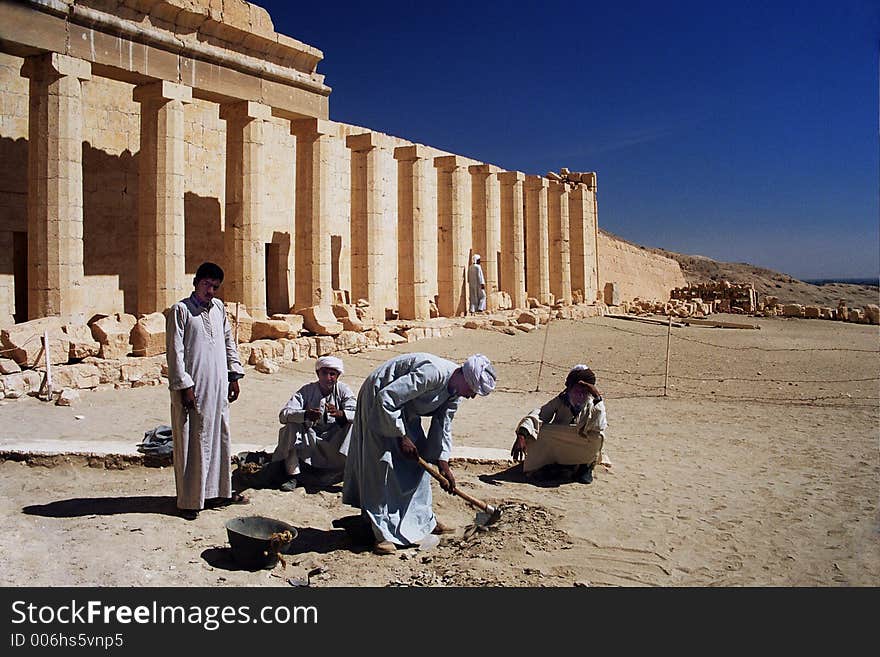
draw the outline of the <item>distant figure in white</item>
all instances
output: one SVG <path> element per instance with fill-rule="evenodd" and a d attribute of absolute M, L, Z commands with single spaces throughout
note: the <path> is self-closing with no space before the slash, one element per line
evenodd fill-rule
<path fill-rule="evenodd" d="M 468 267 L 467 277 L 469 293 L 469 313 L 482 312 L 486 310 L 486 303 L 485 280 L 481 265 L 481 255 L 475 254 L 472 258 L 472 264 Z"/>
<path fill-rule="evenodd" d="M 605 405 L 601 394 L 595 385 L 596 374 L 585 365 L 576 365 L 567 376 L 564 390 L 541 407 L 533 410 L 520 421 L 516 428 L 516 438 L 511 451 L 513 461 L 523 461 L 523 471 L 527 477 L 534 476 L 542 467 L 555 464 L 575 466 L 572 478 L 582 484 L 592 484 L 594 465 L 601 464 L 610 468 L 611 463 L 604 451 L 604 435 L 607 425 Z"/>
<path fill-rule="evenodd" d="M 313 475 L 320 486 L 328 486 L 342 481 L 344 472 L 349 439 L 356 408 L 356 398 L 350 387 L 338 380 L 344 373 L 344 366 L 341 359 L 331 356 L 325 356 L 317 359 L 316 366 L 318 380 L 304 385 L 291 397 L 279 413 L 279 420 L 283 426 L 279 429 L 278 443 L 272 458 L 272 462 L 282 462 L 287 479 L 279 488 L 284 491 L 294 491 L 300 482 L 303 467 L 309 475 Z"/>

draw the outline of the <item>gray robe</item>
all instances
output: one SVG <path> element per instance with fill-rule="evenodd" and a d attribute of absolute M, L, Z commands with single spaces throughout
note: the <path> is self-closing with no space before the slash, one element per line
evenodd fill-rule
<path fill-rule="evenodd" d="M 449 392 L 448 383 L 458 364 L 427 353 L 411 353 L 392 358 L 369 375 L 360 388 L 344 477 L 343 502 L 360 509 L 370 522 L 376 539 L 404 546 L 417 543 L 431 533 L 437 523 L 432 508 L 431 478 L 416 461 L 405 458 L 399 450 L 399 437 L 406 435 L 413 441 L 421 456 L 430 462 L 449 459 L 452 447 L 451 422 L 462 398 Z M 431 417 L 430 426 L 426 436 L 421 423 L 421 417 Z"/>
<path fill-rule="evenodd" d="M 318 382 L 314 381 L 303 386 L 290 398 L 279 414 L 279 420 L 283 425 L 279 431 L 278 444 L 272 457 L 272 461 L 284 461 L 286 473 L 292 476 L 300 473 L 300 461 L 318 469 L 343 473 L 351 428 L 355 416 L 356 398 L 350 387 L 338 381 L 328 396 L 323 396 Z M 329 418 L 324 411 L 328 402 L 345 412 L 346 423 L 339 423 L 333 418 Z M 306 408 L 320 408 L 323 416 L 317 421 L 309 421 L 304 418 Z"/>
<path fill-rule="evenodd" d="M 210 306 L 203 308 L 191 296 L 173 305 L 167 315 L 166 328 L 166 353 L 171 404 L 171 418 L 173 441 L 173 455 L 178 509 L 203 509 L 206 499 L 231 496 L 231 447 L 228 392 L 228 372 L 244 374 L 222 301 L 214 299 Z M 192 409 L 185 409 L 179 390 L 195 386 L 196 406 Z"/>

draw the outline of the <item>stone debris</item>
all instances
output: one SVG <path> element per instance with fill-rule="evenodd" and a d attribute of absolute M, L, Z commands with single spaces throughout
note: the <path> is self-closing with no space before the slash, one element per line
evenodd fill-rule
<path fill-rule="evenodd" d="M 152 356 L 164 354 L 166 350 L 165 338 L 166 328 L 166 319 L 164 313 L 156 312 L 139 317 L 131 331 L 130 338 L 132 353 L 136 356 Z"/>
<path fill-rule="evenodd" d="M 132 347 L 130 340 L 131 333 L 137 322 L 136 318 L 132 315 L 124 313 L 114 313 L 116 314 L 103 316 L 99 315 L 89 323 L 93 337 L 101 346 L 99 354 L 102 358 L 108 359 L 121 358 L 131 353 Z"/>

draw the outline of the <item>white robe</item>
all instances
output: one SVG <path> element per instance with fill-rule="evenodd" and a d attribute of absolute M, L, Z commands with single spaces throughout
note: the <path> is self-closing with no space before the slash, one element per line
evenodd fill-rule
<path fill-rule="evenodd" d="M 171 404 L 171 418 L 173 441 L 173 455 L 178 509 L 203 509 L 206 499 L 231 496 L 231 447 L 228 392 L 228 372 L 244 374 L 222 301 L 214 299 L 211 305 L 203 309 L 191 296 L 173 305 L 167 315 L 166 328 L 166 353 Z M 196 405 L 192 410 L 183 406 L 180 390 L 195 386 Z"/>
<path fill-rule="evenodd" d="M 484 287 L 485 281 L 482 269 L 479 264 L 473 264 L 469 266 L 467 276 L 469 292 L 469 308 L 470 312 L 485 311 L 486 307 L 486 293 Z"/>
<path fill-rule="evenodd" d="M 532 411 L 518 423 L 517 432 L 526 433 L 526 454 L 522 470 L 528 473 L 550 464 L 575 465 L 584 464 L 591 465 L 608 460 L 604 453 L 604 434 L 607 424 L 604 400 L 594 404 L 593 396 L 589 396 L 580 412 L 576 416 L 562 396 L 557 395 L 543 406 Z"/>
<path fill-rule="evenodd" d="M 404 546 L 418 543 L 435 529 L 436 521 L 432 507 L 431 478 L 416 461 L 405 458 L 400 451 L 399 437 L 408 435 L 425 461 L 449 460 L 452 448 L 451 422 L 462 398 L 449 392 L 448 383 L 458 364 L 427 353 L 411 353 L 392 358 L 375 370 L 365 379 L 358 394 L 357 407 L 346 464 L 342 502 L 360 509 L 370 522 L 376 539 Z M 421 425 L 421 417 L 431 417 L 430 426 L 426 436 Z"/>
<path fill-rule="evenodd" d="M 278 444 L 272 457 L 272 461 L 284 461 L 286 473 L 291 476 L 299 474 L 301 461 L 315 468 L 341 474 L 344 469 L 352 422 L 355 415 L 356 399 L 350 387 L 338 381 L 328 396 L 323 396 L 318 382 L 314 381 L 303 386 L 291 397 L 279 413 L 279 420 L 283 425 L 279 431 Z M 325 410 L 328 403 L 344 411 L 346 422 L 341 424 L 334 418 L 328 417 Z M 305 411 L 309 408 L 319 408 L 323 416 L 316 421 L 305 420 Z"/>

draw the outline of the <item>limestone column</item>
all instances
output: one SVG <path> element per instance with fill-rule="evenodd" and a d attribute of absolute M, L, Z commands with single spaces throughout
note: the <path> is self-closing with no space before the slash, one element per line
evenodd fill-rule
<path fill-rule="evenodd" d="M 430 315 L 429 301 L 433 298 L 437 280 L 437 199 L 434 193 L 431 179 L 434 172 L 429 150 L 421 144 L 394 148 L 394 156 L 398 161 L 398 208 L 399 218 L 398 251 L 399 282 L 398 286 L 399 302 L 399 318 L 404 319 L 428 319 Z"/>
<path fill-rule="evenodd" d="M 433 162 L 437 170 L 438 226 L 438 309 L 441 316 L 452 317 L 465 313 L 467 309 L 466 284 L 466 273 L 471 245 L 471 187 L 465 159 L 455 155 L 436 157 Z"/>
<path fill-rule="evenodd" d="M 593 196 L 585 184 L 576 184 L 569 195 L 570 242 L 571 258 L 571 286 L 573 290 L 582 290 L 584 302 L 592 303 L 596 300 L 597 286 L 597 257 L 594 226 L 592 218 Z"/>
<path fill-rule="evenodd" d="M 550 181 L 548 192 L 549 237 L 550 247 L 550 290 L 557 302 L 569 304 L 572 300 L 571 274 L 570 261 L 569 186 L 566 182 Z"/>
<path fill-rule="evenodd" d="M 352 298 L 368 298 L 373 318 L 378 321 L 385 321 L 385 308 L 398 309 L 398 259 L 397 176 L 391 140 L 386 136 L 373 132 L 346 137 L 346 145 L 352 150 L 351 179 L 351 254 Z"/>
<path fill-rule="evenodd" d="M 500 185 L 501 236 L 500 240 L 501 262 L 499 274 L 499 285 L 501 290 L 509 293 L 514 308 L 527 308 L 525 280 L 524 232 L 523 194 L 523 185 L 525 174 L 515 171 L 505 171 L 497 174 Z"/>
<path fill-rule="evenodd" d="M 481 255 L 481 260 L 485 281 L 487 296 L 487 310 L 497 310 L 490 303 L 489 295 L 499 289 L 498 255 L 500 248 L 501 219 L 500 200 L 500 186 L 497 174 L 500 172 L 500 167 L 488 164 L 469 166 L 472 182 L 473 251 Z"/>
<path fill-rule="evenodd" d="M 548 180 L 542 176 L 526 176 L 525 187 L 526 261 L 526 288 L 528 296 L 536 298 L 542 304 L 551 304 L 549 278 L 549 229 L 548 206 Z"/>
<path fill-rule="evenodd" d="M 55 53 L 26 58 L 21 74 L 29 79 L 28 208 L 28 319 L 59 315 L 67 321 L 84 321 L 86 298 L 83 259 L 82 82 L 91 79 L 91 67 L 88 62 Z"/>
<path fill-rule="evenodd" d="M 225 243 L 227 264 L 223 297 L 228 301 L 241 301 L 255 318 L 265 318 L 267 309 L 266 272 L 266 253 L 261 230 L 266 210 L 266 156 L 265 141 L 266 123 L 271 117 L 271 108 L 256 102 L 244 101 L 220 105 L 220 118 L 226 120 L 226 160 Z"/>
<path fill-rule="evenodd" d="M 184 105 L 192 100 L 192 88 L 165 81 L 158 81 L 133 88 L 133 100 L 141 104 L 140 152 L 138 157 L 139 177 L 138 243 L 138 297 L 137 308 L 139 313 L 162 311 L 189 294 L 192 282 L 187 280 L 185 269 L 185 194 Z"/>
<path fill-rule="evenodd" d="M 295 270 L 295 307 L 307 307 L 332 303 L 332 261 L 329 221 L 333 196 L 331 186 L 334 182 L 331 174 L 332 142 L 338 135 L 338 127 L 334 122 L 318 119 L 291 120 L 291 132 L 296 138 L 296 191 L 295 236 L 296 261 Z"/>

